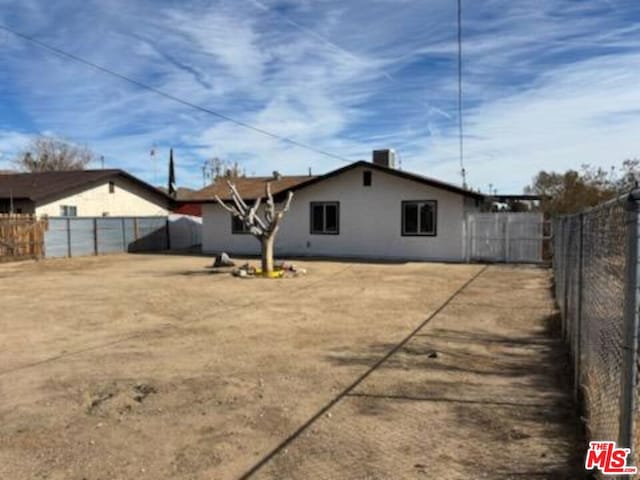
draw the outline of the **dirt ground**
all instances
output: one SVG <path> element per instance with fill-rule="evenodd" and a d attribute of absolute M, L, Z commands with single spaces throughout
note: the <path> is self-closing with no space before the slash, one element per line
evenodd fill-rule
<path fill-rule="evenodd" d="M 581 430 L 574 414 L 564 348 L 551 334 L 555 314 L 548 271 L 539 268 L 415 263 L 381 264 L 326 262 L 295 262 L 308 268 L 307 276 L 280 280 L 236 279 L 208 268 L 210 258 L 143 254 L 0 264 L 0 479 L 234 479 L 238 478 L 299 479 L 432 479 L 581 479 Z"/>

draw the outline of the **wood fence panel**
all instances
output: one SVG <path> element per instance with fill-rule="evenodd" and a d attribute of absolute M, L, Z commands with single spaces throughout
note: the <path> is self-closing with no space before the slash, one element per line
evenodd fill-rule
<path fill-rule="evenodd" d="M 39 219 L 33 215 L 26 214 L 0 214 L 0 261 L 7 261 L 34 258 L 42 258 L 44 255 L 44 235 L 47 228 L 47 219 Z"/>

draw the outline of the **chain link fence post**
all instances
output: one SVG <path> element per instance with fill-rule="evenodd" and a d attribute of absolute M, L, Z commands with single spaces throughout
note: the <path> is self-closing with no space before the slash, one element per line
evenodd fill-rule
<path fill-rule="evenodd" d="M 562 334 L 564 342 L 568 340 L 568 307 L 569 273 L 569 241 L 571 233 L 569 227 L 569 219 L 565 216 L 562 220 L 562 245 L 563 265 L 562 272 L 563 270 L 562 299 L 562 311 L 561 315 L 562 321 Z"/>
<path fill-rule="evenodd" d="M 631 449 L 634 456 L 634 420 L 635 406 L 638 340 L 640 293 L 638 289 L 640 285 L 639 271 L 638 267 L 640 226 L 638 219 L 640 197 L 637 192 L 633 192 L 627 201 L 627 266 L 625 274 L 626 289 L 625 294 L 625 324 L 623 350 L 623 373 L 622 394 L 620 400 L 620 435 L 619 442 L 620 446 Z"/>
<path fill-rule="evenodd" d="M 573 352 L 574 358 L 574 398 L 578 405 L 581 400 L 580 395 L 581 373 L 581 342 L 582 320 L 583 284 L 584 252 L 584 213 L 580 213 L 578 217 L 578 267 L 577 278 L 578 282 L 577 291 L 577 309 L 574 328 L 574 348 Z"/>

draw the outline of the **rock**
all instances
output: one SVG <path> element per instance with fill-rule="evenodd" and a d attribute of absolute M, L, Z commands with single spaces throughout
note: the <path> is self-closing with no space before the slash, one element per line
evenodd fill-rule
<path fill-rule="evenodd" d="M 428 354 L 428 358 L 438 358 L 438 353 L 436 351 L 432 351 Z"/>
<path fill-rule="evenodd" d="M 228 254 L 224 252 L 220 253 L 217 257 L 216 255 L 215 261 L 213 266 L 216 267 L 231 267 L 235 266 L 235 264 L 230 258 Z"/>

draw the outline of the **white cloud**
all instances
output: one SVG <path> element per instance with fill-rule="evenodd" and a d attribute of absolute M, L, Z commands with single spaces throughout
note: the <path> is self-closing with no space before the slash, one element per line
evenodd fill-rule
<path fill-rule="evenodd" d="M 279 1 L 259 0 L 173 3 L 112 1 L 56 2 L 55 6 L 36 0 L 15 3 L 2 0 L 1 19 L 39 38 L 181 98 L 239 120 L 353 160 L 369 157 L 371 148 L 396 147 L 406 168 L 459 183 L 457 151 L 455 3 L 447 0 L 411 1 Z M 538 2 L 491 0 L 484 2 L 464 2 L 466 163 L 472 185 L 483 187 L 492 182 L 502 191 L 519 191 L 540 168 L 570 168 L 586 162 L 605 166 L 639 154 L 634 140 L 639 127 L 638 84 L 632 76 L 638 69 L 640 14 L 633 2 L 542 0 Z M 168 146 L 175 145 L 179 181 L 200 185 L 200 163 L 210 155 L 241 161 L 248 172 L 269 173 L 276 168 L 287 173 L 305 173 L 310 165 L 316 173 L 341 165 L 339 161 L 273 139 L 191 109 L 10 38 L 4 46 L 6 69 L 0 73 L 0 86 L 9 85 L 16 94 L 12 100 L 30 122 L 11 124 L 10 114 L 0 110 L 0 127 L 7 131 L 52 130 L 75 141 L 92 144 L 111 166 L 122 166 L 152 182 L 156 176 L 147 152 L 156 143 L 166 160 Z M 4 142 L 0 132 L 0 148 L 11 143 L 10 133 Z"/>

